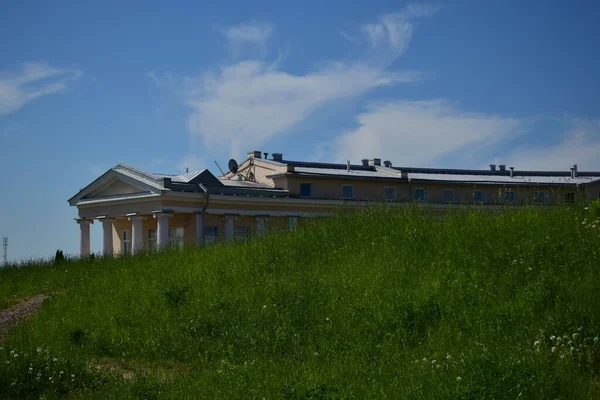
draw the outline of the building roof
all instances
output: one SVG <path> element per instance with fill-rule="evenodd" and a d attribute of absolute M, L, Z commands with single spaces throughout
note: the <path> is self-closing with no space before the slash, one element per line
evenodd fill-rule
<path fill-rule="evenodd" d="M 428 181 L 450 183 L 479 183 L 502 184 L 512 185 L 535 184 L 543 185 L 548 184 L 570 184 L 574 185 L 579 184 L 587 184 L 600 179 L 600 175 L 595 177 L 585 177 L 579 176 L 575 178 L 568 176 L 555 176 L 550 175 L 546 176 L 534 175 L 518 175 L 515 173 L 512 178 L 504 175 L 474 174 L 457 174 L 435 173 L 419 173 L 407 172 L 407 178 L 411 181 Z"/>
<path fill-rule="evenodd" d="M 391 167 L 368 165 L 350 165 L 350 171 L 347 164 L 295 161 L 283 160 L 278 164 L 291 166 L 286 173 L 273 174 L 266 177 L 275 178 L 287 175 L 325 177 L 354 179 L 375 179 L 421 181 L 451 183 L 475 183 L 533 185 L 559 184 L 572 185 L 584 185 L 594 182 L 600 181 L 600 172 L 586 171 L 577 171 L 577 176 L 572 179 L 570 170 L 560 171 L 525 171 L 513 170 L 513 177 L 510 170 L 490 170 L 406 167 Z"/>

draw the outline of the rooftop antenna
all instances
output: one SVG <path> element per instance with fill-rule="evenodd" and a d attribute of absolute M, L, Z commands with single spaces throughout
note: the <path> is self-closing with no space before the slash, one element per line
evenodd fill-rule
<path fill-rule="evenodd" d="M 225 175 L 223 171 L 220 167 L 216 160 L 213 162 L 216 164 L 222 175 Z"/>
<path fill-rule="evenodd" d="M 186 174 L 189 173 L 189 169 L 190 168 L 186 167 Z"/>
<path fill-rule="evenodd" d="M 8 237 L 4 237 L 2 238 L 3 254 L 3 265 L 6 266 L 7 264 L 7 255 L 8 241 Z"/>

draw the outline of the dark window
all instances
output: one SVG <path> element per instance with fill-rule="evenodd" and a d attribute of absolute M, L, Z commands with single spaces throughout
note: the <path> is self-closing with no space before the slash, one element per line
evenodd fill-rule
<path fill-rule="evenodd" d="M 303 197 L 311 197 L 312 195 L 312 187 L 311 183 L 301 183 L 300 186 L 300 196 Z"/>
<path fill-rule="evenodd" d="M 396 192 L 396 187 L 385 187 L 384 190 L 384 195 L 386 199 L 391 200 L 395 200 L 397 195 Z"/>
<path fill-rule="evenodd" d="M 204 239 L 205 243 L 213 243 L 217 241 L 218 240 L 219 232 L 218 227 L 212 226 L 206 226 L 203 228 L 204 234 Z"/>
<path fill-rule="evenodd" d="M 516 201 L 516 193 L 513 191 L 505 191 L 504 194 L 504 201 L 507 203 L 515 203 Z"/>
<path fill-rule="evenodd" d="M 425 201 L 425 190 L 421 188 L 417 188 L 419 189 L 415 189 L 415 195 L 414 193 L 415 199 L 415 200 L 420 201 Z"/>
<path fill-rule="evenodd" d="M 473 199 L 475 203 L 484 203 L 484 194 L 485 192 L 481 190 L 476 190 L 473 195 Z"/>
<path fill-rule="evenodd" d="M 534 203 L 539 204 L 546 204 L 548 201 L 548 199 L 545 193 L 546 192 L 534 192 Z"/>
<path fill-rule="evenodd" d="M 568 203 L 574 203 L 575 199 L 575 194 L 574 192 L 570 192 L 565 194 L 565 202 Z"/>
<path fill-rule="evenodd" d="M 352 199 L 354 198 L 354 194 L 353 189 L 354 189 L 352 185 L 342 185 L 342 197 L 345 199 Z"/>
<path fill-rule="evenodd" d="M 447 203 L 454 203 L 455 201 L 455 191 L 451 189 L 444 189 L 443 195 L 444 197 L 444 202 Z"/>

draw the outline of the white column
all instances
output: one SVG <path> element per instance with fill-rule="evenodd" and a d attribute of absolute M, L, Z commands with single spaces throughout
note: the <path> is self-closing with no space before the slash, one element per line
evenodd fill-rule
<path fill-rule="evenodd" d="M 268 222 L 268 216 L 261 215 L 257 215 L 255 218 L 256 227 L 256 235 L 259 237 L 263 237 L 265 233 L 265 224 L 267 220 Z"/>
<path fill-rule="evenodd" d="M 165 212 L 159 212 L 154 214 L 154 216 L 157 220 L 157 249 L 164 249 L 168 248 L 169 242 L 169 225 L 168 218 L 173 214 Z"/>
<path fill-rule="evenodd" d="M 90 226 L 93 222 L 93 220 L 85 219 L 78 219 L 77 222 L 80 227 L 80 257 L 86 257 L 90 255 Z"/>
<path fill-rule="evenodd" d="M 237 216 L 233 215 L 225 215 L 223 218 L 225 222 L 225 228 L 224 232 L 225 240 L 229 242 L 234 240 L 234 222 L 237 218 Z"/>
<path fill-rule="evenodd" d="M 204 243 L 204 239 L 203 220 L 203 214 L 201 213 L 196 213 L 195 215 L 196 229 L 195 231 L 196 235 L 196 245 L 201 247 Z"/>
<path fill-rule="evenodd" d="M 112 256 L 114 247 L 113 246 L 113 219 L 106 217 L 101 220 L 103 229 L 103 256 Z"/>
<path fill-rule="evenodd" d="M 292 231 L 296 229 L 298 221 L 298 217 L 294 216 L 290 216 L 288 220 L 289 228 L 290 231 Z"/>
<path fill-rule="evenodd" d="M 131 216 L 128 218 L 132 224 L 132 235 L 131 239 L 132 245 L 132 254 L 138 253 L 142 250 L 144 246 L 143 229 L 143 221 L 147 218 L 142 216 Z"/>

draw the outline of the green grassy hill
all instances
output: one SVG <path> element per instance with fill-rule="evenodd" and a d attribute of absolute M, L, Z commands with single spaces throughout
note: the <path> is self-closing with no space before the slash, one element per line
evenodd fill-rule
<path fill-rule="evenodd" d="M 31 266 L 0 271 L 0 310 L 24 297 L 42 293 L 53 294 L 34 318 L 13 328 L 0 349 L 0 398 L 188 398 L 247 399 L 437 398 L 460 399 L 511 398 L 600 398 L 600 221 L 590 209 L 562 207 L 501 212 L 456 212 L 445 218 L 432 218 L 422 209 L 372 209 L 308 223 L 295 232 L 237 244 L 114 259 L 65 262 L 56 266 Z"/>

